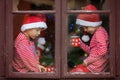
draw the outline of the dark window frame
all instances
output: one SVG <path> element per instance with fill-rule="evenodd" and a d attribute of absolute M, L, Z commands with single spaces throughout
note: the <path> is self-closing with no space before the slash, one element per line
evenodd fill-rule
<path fill-rule="evenodd" d="M 115 75 L 115 53 L 116 55 L 115 48 L 115 44 L 116 46 L 115 40 L 116 42 L 115 33 L 116 35 L 115 28 L 116 28 L 115 21 L 115 15 L 114 17 L 115 13 L 114 14 L 115 10 L 115 1 L 111 0 L 110 1 L 110 5 L 113 5 L 111 6 L 110 6 L 110 10 L 100 10 L 88 12 L 89 11 L 79 10 L 67 10 L 66 5 L 67 7 L 67 0 L 62 0 L 62 6 L 63 4 L 62 9 L 62 17 L 63 15 L 62 20 L 62 26 L 64 26 L 64 28 L 62 28 L 62 36 L 63 34 L 62 39 L 62 66 L 63 64 L 62 68 L 63 66 L 62 71 L 62 76 L 68 78 L 107 78 L 114 77 Z M 67 49 L 66 40 L 68 28 L 67 27 L 67 21 L 66 23 L 67 15 L 70 14 L 77 14 L 80 13 L 94 13 L 105 14 L 109 14 L 109 21 L 110 19 L 109 26 L 109 30 L 110 34 L 109 32 L 110 38 L 109 36 L 110 44 L 110 50 L 109 48 L 110 52 L 110 56 L 109 60 L 110 64 L 110 74 L 103 73 L 97 74 L 98 75 L 92 73 L 90 74 L 74 74 L 76 75 L 71 74 L 68 72 L 67 71 L 67 51 L 66 53 Z"/>
<path fill-rule="evenodd" d="M 5 13 L 6 18 L 5 29 L 5 46 L 6 52 L 5 50 L 6 64 L 6 77 L 19 78 L 108 78 L 115 77 L 116 74 L 115 69 L 115 60 L 116 48 L 115 50 L 116 42 L 115 44 L 116 39 L 115 34 L 116 36 L 116 25 L 115 23 L 116 19 L 115 12 L 116 8 L 115 6 L 115 2 L 114 0 L 110 0 L 111 9 L 110 11 L 108 10 L 91 12 L 89 13 L 105 13 L 110 14 L 110 36 L 111 34 L 109 41 L 110 39 L 110 63 L 111 73 L 109 74 L 104 74 L 96 75 L 92 74 L 82 75 L 72 75 L 68 73 L 67 72 L 67 65 L 64 64 L 67 64 L 67 57 L 65 43 L 66 43 L 65 39 L 67 35 L 66 36 L 66 31 L 67 31 L 65 26 L 67 26 L 66 23 L 66 18 L 67 14 L 71 14 L 71 13 L 75 14 L 80 13 L 86 13 L 85 11 L 79 10 L 80 11 L 68 10 L 66 8 L 66 0 L 55 0 L 56 8 L 55 10 L 51 10 L 35 11 L 12 11 L 12 0 L 6 0 L 5 6 L 5 10 L 6 14 Z M 55 37 L 56 42 L 55 42 L 56 47 L 55 54 L 56 54 L 55 59 L 56 73 L 51 74 L 33 73 L 34 72 L 27 73 L 13 72 L 11 69 L 11 64 L 10 64 L 12 60 L 13 54 L 13 31 L 12 16 L 15 14 L 24 14 L 27 13 L 34 13 L 32 14 L 39 13 L 50 13 L 55 14 L 56 20 L 55 27 L 56 25 L 55 35 L 56 39 Z"/>
<path fill-rule="evenodd" d="M 44 10 L 38 11 L 40 10 L 34 11 L 31 10 L 27 11 L 13 11 L 12 7 L 13 3 L 12 5 L 12 0 L 6 0 L 6 24 L 5 29 L 6 27 L 6 36 L 5 34 L 6 41 L 6 49 L 7 51 L 5 52 L 6 56 L 6 77 L 17 78 L 59 78 L 60 76 L 60 63 L 59 65 L 60 61 L 60 37 L 59 38 L 60 34 L 60 30 L 59 32 L 60 28 L 60 2 L 59 0 L 55 0 L 55 4 L 57 5 L 55 10 Z M 14 72 L 12 70 L 12 64 L 9 64 L 13 61 L 12 60 L 14 49 L 13 33 L 13 15 L 16 14 L 26 14 L 24 13 L 37 14 L 37 13 L 54 14 L 55 16 L 55 21 L 56 19 L 55 25 L 56 29 L 55 27 L 55 64 L 56 70 L 55 68 L 56 72 L 54 73 L 42 73 L 30 72 L 26 73 Z"/>

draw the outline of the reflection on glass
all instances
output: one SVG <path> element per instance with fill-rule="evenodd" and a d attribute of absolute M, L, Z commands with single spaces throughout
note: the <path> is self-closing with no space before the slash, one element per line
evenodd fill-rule
<path fill-rule="evenodd" d="M 53 10 L 55 8 L 54 4 L 55 6 L 54 1 L 55 0 L 13 0 L 13 11 L 22 10 Z"/>
<path fill-rule="evenodd" d="M 92 4 L 96 6 L 98 10 L 104 10 L 109 9 L 109 0 L 67 0 L 67 9 L 70 10 L 80 10 L 84 9 L 85 5 L 90 4 Z"/>
<path fill-rule="evenodd" d="M 71 74 L 75 74 L 92 73 L 90 72 L 95 73 L 106 72 L 110 72 L 109 67 L 110 67 L 108 63 L 109 63 L 109 53 L 108 48 L 109 44 L 108 40 L 109 34 L 109 15 L 107 14 L 100 14 L 102 15 L 96 14 L 77 14 L 79 15 L 73 14 L 69 14 L 68 17 L 68 47 L 67 54 L 68 72 L 73 73 Z M 92 17 L 93 17 L 94 15 L 94 18 L 89 18 Z M 99 17 L 101 18 L 98 18 Z"/>
<path fill-rule="evenodd" d="M 13 20 L 13 27 L 14 31 L 13 33 L 15 45 L 14 44 L 15 50 L 13 57 L 13 71 L 18 72 L 48 72 L 50 73 L 55 72 L 55 65 L 54 61 L 55 51 L 55 19 L 54 15 L 50 14 L 27 14 L 23 15 L 14 15 Z"/>

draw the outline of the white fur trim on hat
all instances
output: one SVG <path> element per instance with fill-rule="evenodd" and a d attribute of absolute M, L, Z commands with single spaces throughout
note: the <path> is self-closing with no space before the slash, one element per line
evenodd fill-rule
<path fill-rule="evenodd" d="M 96 27 L 101 25 L 102 23 L 102 21 L 94 22 L 87 21 L 79 19 L 76 19 L 76 24 L 86 26 L 90 27 L 88 26 L 92 27 Z"/>
<path fill-rule="evenodd" d="M 21 28 L 21 30 L 22 32 L 28 29 L 37 28 L 42 28 L 46 29 L 47 28 L 47 24 L 44 22 L 35 22 L 33 23 L 23 24 Z"/>

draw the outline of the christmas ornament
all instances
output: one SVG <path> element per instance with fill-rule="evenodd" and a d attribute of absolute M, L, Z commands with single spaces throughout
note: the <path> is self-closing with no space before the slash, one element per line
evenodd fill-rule
<path fill-rule="evenodd" d="M 81 46 L 80 45 L 80 40 L 79 36 L 71 36 L 71 45 L 75 47 Z"/>

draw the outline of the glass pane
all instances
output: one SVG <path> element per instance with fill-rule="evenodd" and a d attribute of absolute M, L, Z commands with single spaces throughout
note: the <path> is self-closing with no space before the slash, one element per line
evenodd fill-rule
<path fill-rule="evenodd" d="M 107 14 L 73 14 L 69 14 L 68 17 L 67 21 L 68 21 L 68 38 L 67 57 L 68 68 L 67 71 L 73 74 L 77 74 L 90 73 L 92 72 L 93 73 L 110 72 L 109 57 L 109 23 L 109 15 Z M 93 16 L 92 17 L 94 16 L 94 19 L 89 17 Z M 100 17 L 98 20 L 98 16 Z"/>
<path fill-rule="evenodd" d="M 88 4 L 92 4 L 96 6 L 98 10 L 103 10 L 110 9 L 109 6 L 109 0 L 67 0 L 67 9 L 70 10 L 83 10 L 86 5 Z"/>
<path fill-rule="evenodd" d="M 22 10 L 51 10 L 55 9 L 55 5 L 54 0 L 13 0 L 13 11 Z"/>
<path fill-rule="evenodd" d="M 13 35 L 15 44 L 14 47 L 13 64 L 13 71 L 18 72 L 47 72 L 51 73 L 55 72 L 55 15 L 51 14 L 27 14 L 23 15 L 24 14 L 20 15 L 14 15 L 13 18 Z M 42 65 L 42 69 L 41 67 Z"/>

